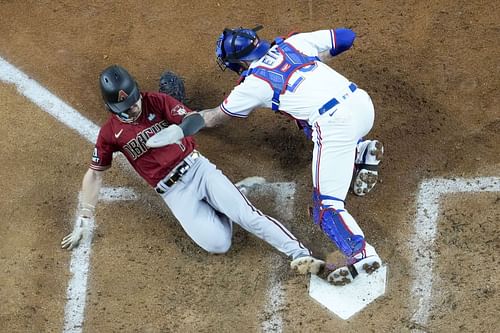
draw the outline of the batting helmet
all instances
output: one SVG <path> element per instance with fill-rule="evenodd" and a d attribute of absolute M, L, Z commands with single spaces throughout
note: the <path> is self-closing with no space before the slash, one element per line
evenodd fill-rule
<path fill-rule="evenodd" d="M 100 84 L 103 100 L 108 110 L 119 116 L 131 108 L 140 98 L 140 93 L 138 85 L 132 76 L 122 67 L 118 65 L 112 65 L 105 69 L 100 76 Z"/>
<path fill-rule="evenodd" d="M 231 66 L 231 64 L 238 64 L 244 61 L 253 61 L 260 58 L 266 54 L 270 47 L 270 43 L 267 41 L 259 38 L 256 32 L 264 27 L 258 26 L 253 29 L 240 28 L 234 29 L 230 29 L 226 28 L 217 40 L 216 49 L 216 54 L 217 60 L 222 69 L 229 67 L 231 69 L 237 71 L 238 66 Z"/>

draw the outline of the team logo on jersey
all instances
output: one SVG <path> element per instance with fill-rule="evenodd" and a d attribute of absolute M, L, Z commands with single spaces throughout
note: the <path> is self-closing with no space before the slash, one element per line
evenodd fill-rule
<path fill-rule="evenodd" d="M 187 112 L 183 106 L 181 105 L 176 105 L 171 111 L 173 116 L 174 115 L 183 116 L 187 114 Z"/>
<path fill-rule="evenodd" d="M 145 129 L 137 134 L 137 136 L 126 143 L 123 147 L 123 151 L 127 152 L 130 157 L 135 160 L 147 152 L 149 148 L 146 145 L 147 140 L 154 135 L 170 125 L 167 121 L 164 120 L 154 124 L 150 127 Z"/>
<path fill-rule="evenodd" d="M 149 114 L 147 117 L 149 121 L 153 121 L 155 119 L 156 115 L 154 114 Z"/>
<path fill-rule="evenodd" d="M 128 94 L 123 90 L 119 90 L 118 95 L 118 99 L 117 97 L 118 102 L 120 102 L 128 98 Z"/>

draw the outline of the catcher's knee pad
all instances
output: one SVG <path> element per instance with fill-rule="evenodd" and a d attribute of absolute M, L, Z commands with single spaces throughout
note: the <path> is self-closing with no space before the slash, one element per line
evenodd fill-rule
<path fill-rule="evenodd" d="M 319 194 L 318 192 L 313 195 L 314 206 L 313 211 L 313 219 L 315 224 L 318 224 L 323 231 L 337 246 L 343 253 L 345 255 L 349 257 L 361 252 L 365 246 L 365 240 L 363 236 L 353 234 L 344 221 L 340 213 L 343 210 L 337 210 L 331 206 L 323 207 L 320 200 L 326 197 Z M 337 200 L 334 198 L 328 197 L 329 200 Z"/>

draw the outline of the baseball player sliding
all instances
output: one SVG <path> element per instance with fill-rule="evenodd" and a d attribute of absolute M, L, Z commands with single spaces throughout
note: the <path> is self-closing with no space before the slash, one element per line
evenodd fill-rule
<path fill-rule="evenodd" d="M 383 145 L 377 140 L 361 140 L 372 128 L 374 120 L 374 107 L 368 94 L 363 90 L 323 62 L 344 52 L 353 45 L 355 34 L 352 30 L 344 28 L 292 34 L 286 38 L 277 38 L 271 43 L 258 37 L 257 32 L 262 26 L 252 29 L 225 29 L 217 40 L 216 49 L 217 60 L 222 70 L 229 68 L 240 75 L 239 83 L 219 106 L 198 112 L 203 116 L 206 127 L 212 127 L 232 117 L 245 118 L 256 108 L 266 107 L 295 119 L 298 125 L 314 143 L 312 164 L 313 196 L 313 220 L 347 258 L 346 266 L 338 268 L 329 274 L 327 279 L 335 285 L 343 285 L 350 282 L 360 273 L 370 273 L 379 268 L 382 262 L 374 247 L 367 242 L 361 229 L 344 204 L 351 182 L 356 195 L 364 195 L 371 190 L 377 181 L 379 164 L 383 153 Z M 159 133 L 156 139 L 158 145 L 174 142 L 183 136 L 181 131 L 173 127 Z"/>
<path fill-rule="evenodd" d="M 111 115 L 100 131 L 94 148 L 90 167 L 83 178 L 81 204 L 78 221 L 71 233 L 63 239 L 61 244 L 63 248 L 73 249 L 89 232 L 89 219 L 93 216 L 103 178 L 103 172 L 111 167 L 113 153 L 119 151 L 123 153 L 132 166 L 143 179 L 153 187 L 166 203 L 185 231 L 199 246 L 208 252 L 220 254 L 228 251 L 231 245 L 232 223 L 238 223 L 241 227 L 265 241 L 281 252 L 292 258 L 291 267 L 302 273 L 317 273 L 325 263 L 313 257 L 308 249 L 288 230 L 277 220 L 260 212 L 231 182 L 222 172 L 196 149 L 195 140 L 191 135 L 203 126 L 203 120 L 200 114 L 192 112 L 181 102 L 163 93 L 149 92 L 141 92 L 133 77 L 122 67 L 114 65 L 105 69 L 100 76 L 100 85 L 105 105 Z M 154 138 L 158 131 L 178 123 L 178 127 L 183 133 L 183 137 L 173 144 L 162 147 L 153 148 L 148 143 L 148 139 Z"/>

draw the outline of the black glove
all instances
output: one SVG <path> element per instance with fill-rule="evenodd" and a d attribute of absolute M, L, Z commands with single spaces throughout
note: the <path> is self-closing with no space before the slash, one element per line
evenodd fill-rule
<path fill-rule="evenodd" d="M 185 89 L 183 80 L 179 76 L 174 73 L 170 71 L 165 71 L 160 78 L 159 87 L 159 91 L 168 95 L 185 104 L 186 101 L 185 96 Z"/>

